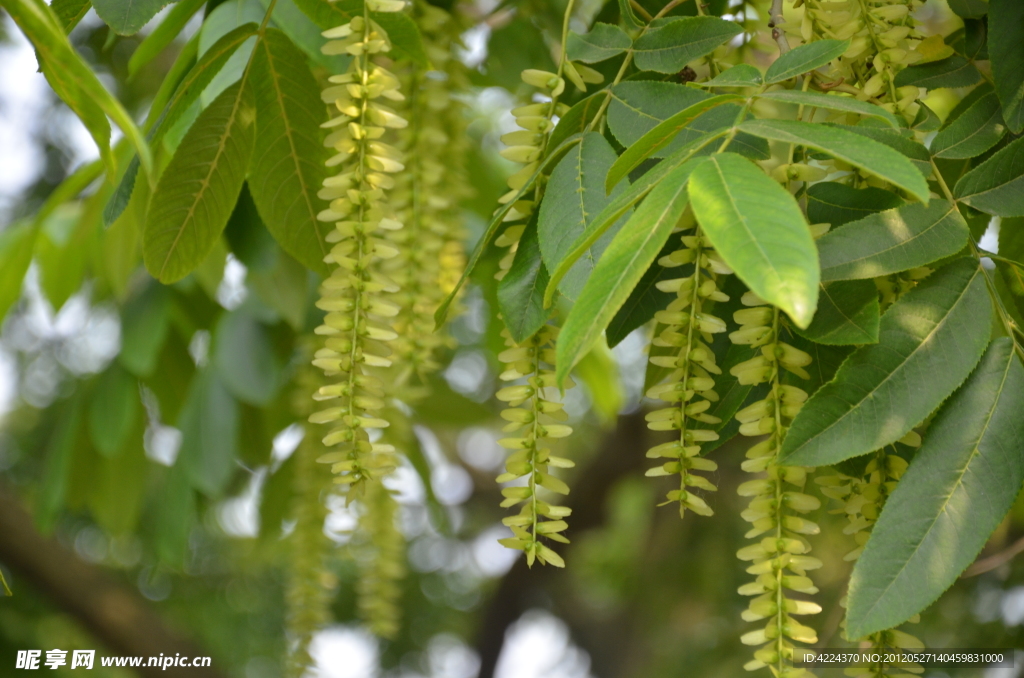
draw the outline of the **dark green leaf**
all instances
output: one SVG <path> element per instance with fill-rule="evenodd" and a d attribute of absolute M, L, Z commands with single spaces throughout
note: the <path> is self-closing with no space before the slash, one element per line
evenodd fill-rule
<path fill-rule="evenodd" d="M 766 72 L 764 79 L 766 84 L 772 84 L 784 81 L 811 71 L 828 64 L 841 56 L 850 46 L 850 40 L 821 39 L 797 47 L 784 53 L 775 60 Z"/>
<path fill-rule="evenodd" d="M 847 223 L 861 219 L 871 214 L 898 207 L 904 204 L 903 200 L 893 193 L 876 187 L 867 187 L 859 190 L 838 182 L 820 182 L 809 187 L 807 194 L 807 214 L 809 222 L 813 224 L 828 223 L 834 229 Z"/>
<path fill-rule="evenodd" d="M 930 178 L 933 172 L 930 153 L 926 147 L 909 136 L 903 136 L 909 131 L 899 131 L 885 127 L 879 127 L 862 124 L 854 126 L 826 123 L 830 127 L 837 128 L 872 139 L 893 149 L 910 159 L 912 163 L 925 178 Z"/>
<path fill-rule="evenodd" d="M 278 251 L 276 259 L 272 267 L 268 269 L 249 270 L 246 281 L 262 302 L 272 309 L 297 332 L 304 329 L 309 308 L 310 293 L 309 276 L 307 270 L 288 255 Z"/>
<path fill-rule="evenodd" d="M 267 227 L 283 249 L 305 266 L 325 276 L 328 271 L 323 258 L 331 250 L 326 238 L 333 225 L 316 220 L 321 200 L 316 196 L 326 174 L 325 162 L 328 156 L 322 142 L 319 125 L 324 117 L 319 88 L 301 54 L 282 33 L 271 28 L 257 44 L 252 73 L 256 104 L 255 148 L 250 162 L 248 179 L 252 196 Z"/>
<path fill-rule="evenodd" d="M 939 412 L 927 433 L 923 444 L 885 505 L 850 579 L 847 633 L 854 639 L 901 624 L 936 600 L 974 560 L 1015 501 L 1024 480 L 1024 458 L 1021 454 L 1024 424 L 1019 408 L 1024 398 L 1024 369 L 1014 354 L 1013 341 L 1006 337 L 994 340 L 974 374 Z"/>
<path fill-rule="evenodd" d="M 587 353 L 629 296 L 663 246 L 685 210 L 688 202 L 686 185 L 692 171 L 707 159 L 696 157 L 673 170 L 655 187 L 614 238 L 597 264 L 565 322 L 557 341 L 556 381 L 561 384 L 577 362 Z"/>
<path fill-rule="evenodd" d="M 925 64 L 911 66 L 899 72 L 894 79 L 895 87 L 914 86 L 931 89 L 968 87 L 981 81 L 981 76 L 976 67 L 961 55 L 954 55 L 941 60 Z"/>
<path fill-rule="evenodd" d="M 873 278 L 925 265 L 956 253 L 966 245 L 968 237 L 968 226 L 957 209 L 944 200 L 935 199 L 927 206 L 916 203 L 874 214 L 825 234 L 817 241 L 823 281 Z"/>
<path fill-rule="evenodd" d="M 218 376 L 217 371 L 208 369 L 198 373 L 193 380 L 179 420 L 179 427 L 182 433 L 182 441 L 177 464 L 182 465 L 192 486 L 210 497 L 219 496 L 228 483 L 235 468 L 238 452 L 239 406 Z"/>
<path fill-rule="evenodd" d="M 55 425 L 46 444 L 42 478 L 36 495 L 35 520 L 38 529 L 45 534 L 50 534 L 60 512 L 64 508 L 77 440 L 80 436 L 82 397 L 75 396 L 58 408 Z"/>
<path fill-rule="evenodd" d="M 217 369 L 221 382 L 239 401 L 256 406 L 266 406 L 272 401 L 281 383 L 283 367 L 275 354 L 267 328 L 243 307 L 238 310 L 223 314 L 215 329 L 212 364 Z"/>
<path fill-rule="evenodd" d="M 954 194 L 957 200 L 988 214 L 1005 217 L 1024 216 L 1024 137 L 1013 141 L 993 155 L 981 164 L 965 174 L 955 185 Z"/>
<path fill-rule="evenodd" d="M 634 44 L 635 63 L 640 69 L 665 73 L 677 73 L 691 61 L 709 53 L 741 32 L 742 28 L 736 23 L 713 17 L 683 17 L 650 29 L 638 38 Z"/>
<path fill-rule="evenodd" d="M 819 284 L 817 252 L 804 216 L 792 195 L 750 161 L 730 152 L 711 157 L 695 169 L 690 179 L 690 199 L 696 218 L 722 258 L 755 294 L 785 311 L 800 327 L 807 327 L 815 312 Z"/>
<path fill-rule="evenodd" d="M 121 451 L 130 432 L 135 428 L 140 409 L 139 385 L 137 379 L 115 363 L 108 368 L 100 377 L 90 398 L 88 413 L 89 430 L 94 447 L 102 456 L 112 457 Z"/>
<path fill-rule="evenodd" d="M 521 237 L 512 266 L 504 278 L 499 282 L 497 291 L 499 306 L 506 327 L 516 342 L 520 343 L 532 336 L 548 319 L 550 312 L 544 308 L 543 295 L 548 283 L 549 277 L 543 262 L 538 236 L 538 219 L 535 213 Z"/>
<path fill-rule="evenodd" d="M 618 55 L 626 51 L 632 45 L 632 40 L 622 29 L 617 26 L 599 22 L 594 25 L 589 33 L 583 35 L 570 31 L 566 45 L 567 55 L 571 60 L 586 63 L 596 63 Z"/>
<path fill-rule="evenodd" d="M 991 0 L 988 21 L 988 50 L 996 92 L 1002 105 L 1004 118 L 1011 131 L 1018 135 L 1024 128 L 1024 42 L 1021 31 L 1024 24 L 1024 4 L 1016 0 Z"/>
<path fill-rule="evenodd" d="M 976 18 L 981 17 L 988 13 L 989 9 L 989 0 L 947 0 L 947 3 L 952 11 L 962 18 Z"/>
<path fill-rule="evenodd" d="M 805 403 L 784 440 L 780 462 L 796 465 L 825 466 L 882 448 L 898 440 L 922 421 L 965 380 L 979 360 L 988 341 L 992 310 L 983 276 L 976 259 L 961 259 L 939 270 L 901 298 L 881 318 L 878 344 L 865 346 L 855 351 L 839 370 L 834 380 L 820 389 Z"/>
<path fill-rule="evenodd" d="M 252 90 L 247 82 L 239 82 L 225 90 L 200 116 L 186 135 L 160 180 L 152 198 L 143 235 L 143 256 L 147 269 L 163 283 L 178 281 L 200 265 L 218 241 L 239 195 L 253 148 L 253 120 L 255 116 Z"/>
<path fill-rule="evenodd" d="M 849 345 L 872 344 L 878 342 L 880 311 L 877 288 L 871 280 L 856 280 L 854 281 L 840 281 L 822 285 L 819 295 L 818 309 L 811 324 L 805 329 L 795 329 L 797 333 L 816 343 L 830 345 Z"/>
<path fill-rule="evenodd" d="M 586 230 L 589 223 L 613 200 L 624 191 L 621 186 L 610 195 L 605 194 L 604 178 L 617 156 L 608 141 L 599 133 L 589 132 L 584 135 L 582 142 L 571 148 L 554 169 L 546 185 L 544 198 L 540 206 L 537 227 L 541 253 L 548 269 L 555 269 L 570 251 L 573 244 Z M 559 289 L 569 300 L 575 300 L 604 250 L 623 222 L 621 218 L 578 259 L 559 284 Z"/>
<path fill-rule="evenodd" d="M 777 120 L 750 120 L 740 124 L 740 129 L 756 136 L 801 145 L 823 152 L 904 189 L 926 204 L 930 195 L 926 180 L 907 157 L 884 145 L 862 136 L 841 129 L 797 121 Z"/>
<path fill-rule="evenodd" d="M 618 2 L 621 18 L 628 28 L 635 30 L 643 26 L 643 24 L 636 16 L 630 4 L 630 0 L 618 0 Z"/>
<path fill-rule="evenodd" d="M 115 32 L 120 35 L 134 35 L 167 4 L 169 0 L 93 0 L 93 6 L 100 18 Z"/>
<path fill-rule="evenodd" d="M 931 145 L 931 151 L 936 157 L 958 159 L 973 158 L 990 149 L 1002 139 L 1006 132 L 998 99 L 994 93 L 982 97 L 951 123 L 939 131 Z"/>
<path fill-rule="evenodd" d="M 667 147 L 687 128 L 706 113 L 712 109 L 730 102 L 742 101 L 742 97 L 732 94 L 724 94 L 701 100 L 674 114 L 656 125 L 628 147 L 611 166 L 607 173 L 605 188 L 609 191 L 646 159 L 650 157 L 657 157 L 660 152 Z M 725 122 L 725 116 L 715 115 L 716 123 Z M 694 135 L 689 134 L 684 137 L 689 142 Z"/>
<path fill-rule="evenodd" d="M 759 94 L 758 97 L 782 102 L 855 114 L 886 121 L 892 128 L 898 128 L 902 125 L 895 115 L 876 105 L 838 94 L 827 94 L 809 91 L 791 90 L 776 90 Z M 810 44 L 818 44 L 825 41 L 818 41 Z"/>
<path fill-rule="evenodd" d="M 122 345 L 119 361 L 129 372 L 139 377 L 145 377 L 152 374 L 157 364 L 157 359 L 167 334 L 171 304 L 170 292 L 162 285 L 150 282 L 138 295 L 128 301 L 123 308 L 121 321 Z"/>

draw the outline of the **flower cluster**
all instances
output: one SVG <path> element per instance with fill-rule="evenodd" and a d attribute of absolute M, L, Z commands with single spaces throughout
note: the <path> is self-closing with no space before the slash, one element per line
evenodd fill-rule
<path fill-rule="evenodd" d="M 413 374 L 421 378 L 438 369 L 437 353 L 450 342 L 444 333 L 434 331 L 434 312 L 453 287 L 464 265 L 463 222 L 458 203 L 467 193 L 464 160 L 467 149 L 465 106 L 452 94 L 467 87 L 465 66 L 451 55 L 450 47 L 460 28 L 448 12 L 425 3 L 417 3 L 414 17 L 421 29 L 427 51 L 435 70 L 426 72 L 412 63 L 401 76 L 403 90 L 408 93 L 408 104 L 404 111 L 411 124 L 401 132 L 400 147 L 406 161 L 406 170 L 397 177 L 397 185 L 390 197 L 395 212 L 400 216 L 405 228 L 395 233 L 393 240 L 399 247 L 399 255 L 386 263 L 387 274 L 402 288 L 396 299 L 402 308 L 392 325 L 399 336 L 394 342 L 395 362 L 399 372 L 394 382 L 404 385 Z"/>
<path fill-rule="evenodd" d="M 669 430 L 678 431 L 678 439 L 654 447 L 647 452 L 648 458 L 668 458 L 666 462 L 647 471 L 647 476 L 679 475 L 680 487 L 668 493 L 666 503 L 678 502 L 681 517 L 687 509 L 701 515 L 710 515 L 714 512 L 694 490 L 717 491 L 709 480 L 693 471 L 715 471 L 718 465 L 712 460 L 700 457 L 702 444 L 719 439 L 718 434 L 707 426 L 721 423 L 721 419 L 707 412 L 719 397 L 714 390 L 714 375 L 722 374 L 711 348 L 712 335 L 726 331 L 725 321 L 707 311 L 710 305 L 730 299 L 718 287 L 717 276 L 733 273 L 713 249 L 698 227 L 680 238 L 683 247 L 658 260 L 662 267 L 693 266 L 691 275 L 656 283 L 659 290 L 677 294 L 664 310 L 657 313 L 654 319 L 663 326 L 652 341 L 653 345 L 666 350 L 660 355 L 651 355 L 651 363 L 673 371 L 665 382 L 649 389 L 646 396 L 668 403 L 668 407 L 650 412 L 646 417 L 650 429 L 658 431 Z"/>
<path fill-rule="evenodd" d="M 526 227 L 526 223 L 539 202 L 539 194 L 527 194 L 517 198 L 521 189 L 526 185 L 539 167 L 545 153 L 549 136 L 555 125 L 553 117 L 566 114 L 568 106 L 557 102 L 565 87 L 565 79 L 554 73 L 529 68 L 521 73 L 523 82 L 538 89 L 541 95 L 548 97 L 549 101 L 520 106 L 512 110 L 516 123 L 522 129 L 501 136 L 501 141 L 507 146 L 499 153 L 508 160 L 524 165 L 507 179 L 507 184 L 510 190 L 498 200 L 503 205 L 516 200 L 505 216 L 504 221 L 510 224 L 495 241 L 496 246 L 509 248 L 508 253 L 501 259 L 496 279 L 502 279 L 510 268 L 520 239 Z"/>
<path fill-rule="evenodd" d="M 363 491 L 366 481 L 380 476 L 395 467 L 394 447 L 372 442 L 369 430 L 387 427 L 388 423 L 377 415 L 384 405 L 383 383 L 365 368 L 390 366 L 388 343 L 398 336 L 389 325 L 400 307 L 385 296 L 398 291 L 398 286 L 379 270 L 381 261 L 395 257 L 399 252 L 389 235 L 403 226 L 386 210 L 385 192 L 396 185 L 392 175 L 404 169 L 400 152 L 381 140 L 388 130 L 407 127 L 406 121 L 380 100 L 403 101 L 397 76 L 371 61 L 372 56 L 385 53 L 391 48 L 386 32 L 370 18 L 369 11 L 400 11 L 405 3 L 386 0 L 368 0 L 363 16 L 323 34 L 330 39 L 322 48 L 325 54 L 350 54 L 353 58 L 347 73 L 329 78 L 332 85 L 323 92 L 324 101 L 333 105 L 340 114 L 323 125 L 334 130 L 324 142 L 338 152 L 326 164 L 342 170 L 325 181 L 319 197 L 332 202 L 317 218 L 336 224 L 327 238 L 334 245 L 325 260 L 335 266 L 322 285 L 317 306 L 328 313 L 316 333 L 326 337 L 324 347 L 316 352 L 313 364 L 322 369 L 333 382 L 320 388 L 313 398 L 319 401 L 338 400 L 338 404 L 315 413 L 309 418 L 312 423 L 334 424 L 322 441 L 328 446 L 340 446 L 340 450 L 323 455 L 319 461 L 332 464 L 336 482 L 350 486 L 349 501 Z"/>
<path fill-rule="evenodd" d="M 400 628 L 401 610 L 398 604 L 401 593 L 401 581 L 405 574 L 405 540 L 396 523 L 398 504 L 387 487 L 381 481 L 369 484 L 363 503 L 364 512 L 359 521 L 360 529 L 365 538 L 365 558 L 361 564 L 356 594 L 361 619 L 366 620 L 372 632 L 380 637 L 391 639 L 395 637 Z"/>
<path fill-rule="evenodd" d="M 820 38 L 850 39 L 850 46 L 835 66 L 831 81 L 819 83 L 828 89 L 845 84 L 858 98 L 875 100 L 889 111 L 903 115 L 909 121 L 913 121 L 920 110 L 920 89 L 915 86 L 895 87 L 895 75 L 906 66 L 948 56 L 942 38 L 925 38 L 916 28 L 912 14 L 924 4 L 922 0 L 796 0 L 794 7 L 804 7 L 800 23 L 787 24 L 784 29 L 793 36 L 807 42 Z"/>
<path fill-rule="evenodd" d="M 506 461 L 506 472 L 497 478 L 498 483 L 510 483 L 524 477 L 527 483 L 507 486 L 502 491 L 504 508 L 522 504 L 522 509 L 517 515 L 506 517 L 502 522 L 511 529 L 514 537 L 499 540 L 504 546 L 524 551 L 530 566 L 536 561 L 561 567 L 565 564 L 560 556 L 540 541 L 541 537 L 564 543 L 569 542 L 561 533 L 568 527 L 564 519 L 570 515 L 570 508 L 551 504 L 538 496 L 540 488 L 562 495 L 568 494 L 569 489 L 565 482 L 550 473 L 550 467 L 569 468 L 575 466 L 571 460 L 552 455 L 551 450 L 543 446 L 548 439 L 563 438 L 573 433 L 561 403 L 553 399 L 557 391 L 553 366 L 555 359 L 553 345 L 558 333 L 557 327 L 546 325 L 521 345 L 514 343 L 506 329 L 503 333 L 508 348 L 498 356 L 506 368 L 499 378 L 505 382 L 520 382 L 498 390 L 497 398 L 510 406 L 500 414 L 509 424 L 502 429 L 517 436 L 500 439 L 500 445 L 511 451 Z"/>
<path fill-rule="evenodd" d="M 806 572 L 821 567 L 820 560 L 807 555 L 811 547 L 806 537 L 820 532 L 817 523 L 800 516 L 821 508 L 819 499 L 802 492 L 809 469 L 779 465 L 777 458 L 788 427 L 808 396 L 802 389 L 781 383 L 783 369 L 806 380 L 804 368 L 811 362 L 810 355 L 781 340 L 782 318 L 779 310 L 766 304 L 750 291 L 740 299 L 745 308 L 735 312 L 734 319 L 741 327 L 729 336 L 734 344 L 748 345 L 757 350 L 757 355 L 729 370 L 741 384 L 768 384 L 768 395 L 737 413 L 741 435 L 767 438 L 749 449 L 742 467 L 745 471 L 765 475 L 740 485 L 737 492 L 751 501 L 740 516 L 752 525 L 745 537 L 758 541 L 738 551 L 738 558 L 751 563 L 746 572 L 757 576 L 755 581 L 740 587 L 739 593 L 753 597 L 742 617 L 746 621 L 768 620 L 764 627 L 747 633 L 741 639 L 744 644 L 761 646 L 744 668 L 750 671 L 770 665 L 775 675 L 796 678 L 811 675 L 808 671 L 791 667 L 795 643 L 817 643 L 816 631 L 794 618 L 820 612 L 820 606 L 810 601 L 790 598 L 785 591 L 812 594 L 818 591 Z"/>

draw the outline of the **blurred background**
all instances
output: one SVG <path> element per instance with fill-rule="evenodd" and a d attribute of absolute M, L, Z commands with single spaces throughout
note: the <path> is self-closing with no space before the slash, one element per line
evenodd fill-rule
<path fill-rule="evenodd" d="M 101 654 L 188 652 L 212 656 L 213 675 L 235 678 L 273 678 L 283 675 L 285 570 L 289 555 L 292 455 L 306 432 L 295 413 L 295 373 L 306 357 L 301 337 L 319 322 L 312 302 L 318 281 L 277 247 L 244 195 L 220 246 L 196 274 L 165 288 L 141 269 L 133 208 L 107 231 L 99 220 L 103 200 L 83 197 L 47 217 L 25 282 L 0 269 L 0 311 L 10 308 L 0 332 L 0 566 L 15 595 L 0 599 L 0 676 L 13 675 L 17 649 L 98 649 Z M 712 519 L 655 507 L 667 488 L 644 475 L 646 449 L 657 442 L 643 424 L 646 329 L 637 329 L 613 349 L 591 355 L 580 369 L 581 386 L 566 395 L 574 433 L 563 450 L 578 463 L 569 478 L 572 544 L 562 549 L 568 568 L 527 568 L 523 559 L 495 541 L 506 535 L 496 478 L 504 462 L 495 390 L 501 340 L 494 316 L 496 252 L 477 271 L 450 332 L 459 346 L 447 352 L 431 396 L 411 406 L 408 461 L 389 482 L 401 504 L 400 525 L 408 543 L 401 632 L 395 641 L 379 642 L 357 622 L 354 587 L 360 545 L 352 536 L 355 517 L 340 498 L 331 502 L 324 531 L 331 544 L 330 594 L 333 622 L 314 639 L 312 651 L 320 678 L 576 678 L 740 676 L 749 651 L 739 643 L 745 601 L 735 590 L 748 579 L 735 555 L 746 530 L 737 493 L 745 442 L 720 447 Z M 488 219 L 510 169 L 498 155 L 500 134 L 514 129 L 509 110 L 521 100 L 519 71 L 550 66 L 564 0 L 481 1 L 459 8 L 469 17 L 460 58 L 470 67 L 474 88 L 466 100 L 473 145 L 467 165 L 474 195 L 464 205 L 471 246 Z M 0 12 L 0 262 L 17 247 L 18 230 L 68 174 L 99 156 L 87 132 L 38 74 L 33 50 L 7 16 Z M 1024 506 L 1019 503 L 982 555 L 983 559 L 910 629 L 930 647 L 1024 647 L 1024 560 L 1013 560 L 1024 531 Z M 197 16 L 171 49 L 130 79 L 126 65 L 135 48 L 161 17 L 134 37 L 114 37 L 90 11 L 70 39 L 132 113 L 142 116 L 183 41 L 200 29 Z M 825 505 L 813 551 L 826 565 L 815 577 L 824 611 L 815 621 L 823 647 L 844 646 L 840 626 L 852 539 L 842 534 L 845 518 Z M 927 670 L 925 676 L 1008 678 L 1024 673 L 1024 653 L 1014 669 Z M 574 28 L 582 30 L 616 3 L 582 2 Z M 757 3 L 738 0 L 718 8 L 758 26 Z M 952 19 L 943 1 L 929 0 L 922 17 L 940 27 Z M 226 0 L 222 14 L 263 13 L 259 0 Z M 947 92 L 934 97 L 935 109 L 948 111 L 959 95 Z M 97 666 L 90 675 L 122 677 L 135 674 Z M 759 60 L 771 58 L 755 39 L 748 46 Z"/>

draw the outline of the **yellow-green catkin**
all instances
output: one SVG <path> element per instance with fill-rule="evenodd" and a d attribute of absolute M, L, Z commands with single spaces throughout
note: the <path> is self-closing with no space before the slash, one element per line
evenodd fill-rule
<path fill-rule="evenodd" d="M 856 547 L 845 556 L 845 560 L 854 561 L 860 557 L 871 531 L 885 503 L 909 464 L 897 454 L 882 449 L 876 452 L 865 467 L 862 475 L 852 476 L 840 472 L 816 478 L 823 494 L 842 503 L 842 507 L 832 512 L 846 515 L 848 523 L 843 532 L 854 537 Z M 920 650 L 925 646 L 918 638 L 898 629 L 888 629 L 869 635 L 865 640 L 871 643 L 871 648 L 883 657 L 895 650 Z M 862 664 L 846 669 L 846 675 L 856 678 L 907 678 L 923 672 L 923 668 L 913 663 L 888 664 L 884 662 Z M 912 431 L 900 441 L 913 447 L 920 446 L 920 436 Z M 841 602 L 845 608 L 845 599 Z"/>
<path fill-rule="evenodd" d="M 570 491 L 566 483 L 551 473 L 551 468 L 571 468 L 575 464 L 568 459 L 556 456 L 545 445 L 551 440 L 571 435 L 572 428 L 564 423 L 568 419 L 561 402 L 554 399 L 558 393 L 553 366 L 555 361 L 554 344 L 559 329 L 548 324 L 519 346 L 513 341 L 507 330 L 503 332 L 508 348 L 498 356 L 506 368 L 499 377 L 504 382 L 517 382 L 499 390 L 496 397 L 510 406 L 500 414 L 509 424 L 502 430 L 515 435 L 499 440 L 501 446 L 511 451 L 506 462 L 506 472 L 496 479 L 501 484 L 525 478 L 527 483 L 505 487 L 501 492 L 505 498 L 501 505 L 506 508 L 522 504 L 520 512 L 503 520 L 515 536 L 499 540 L 506 547 L 524 551 L 530 567 L 535 561 L 564 568 L 564 561 L 559 555 L 541 541 L 542 537 L 566 544 L 569 540 L 561 533 L 567 529 L 566 519 L 571 513 L 570 508 L 552 504 L 538 496 L 542 488 L 554 494 L 565 495 Z"/>
<path fill-rule="evenodd" d="M 673 267 L 691 264 L 694 270 L 690 275 L 657 283 L 658 289 L 677 295 L 666 308 L 655 315 L 658 326 L 652 345 L 667 349 L 666 354 L 651 356 L 650 363 L 673 370 L 666 381 L 649 389 L 646 396 L 665 402 L 668 406 L 648 413 L 646 417 L 650 429 L 658 431 L 678 431 L 678 438 L 650 449 L 647 457 L 669 460 L 647 471 L 646 476 L 679 476 L 679 488 L 668 492 L 666 503 L 678 503 L 681 518 L 688 509 L 700 515 L 712 515 L 713 511 L 696 490 L 711 492 L 718 490 L 708 479 L 694 472 L 698 471 L 713 472 L 718 468 L 715 462 L 700 456 L 702 444 L 719 439 L 719 435 L 708 426 L 720 423 L 720 419 L 707 412 L 718 399 L 714 378 L 721 373 L 710 345 L 714 334 L 726 332 L 726 322 L 709 311 L 715 303 L 728 301 L 729 297 L 718 288 L 718 276 L 733 273 L 713 249 L 699 227 L 691 225 L 683 229 L 680 248 L 659 260 L 661 267 Z"/>
<path fill-rule="evenodd" d="M 833 70 L 826 76 L 817 73 L 820 87 L 853 93 L 858 99 L 875 101 L 891 112 L 902 115 L 908 122 L 914 120 L 920 110 L 921 90 L 915 86 L 895 87 L 895 75 L 908 65 L 936 60 L 951 55 L 940 38 L 925 38 L 917 28 L 912 14 L 925 4 L 922 0 L 796 0 L 794 7 L 804 7 L 799 23 L 791 22 L 783 27 L 789 36 L 805 42 L 828 38 L 852 41 L 842 58 L 833 62 Z"/>
<path fill-rule="evenodd" d="M 313 636 L 330 622 L 329 605 L 335 578 L 325 564 L 329 542 L 323 531 L 327 511 L 322 498 L 323 489 L 331 486 L 331 479 L 327 469 L 315 461 L 323 449 L 316 437 L 308 433 L 294 453 L 296 455 L 293 487 L 295 492 L 294 529 L 288 540 L 288 550 L 290 563 L 286 594 L 287 608 L 287 626 L 290 638 L 289 677 L 300 678 L 313 663 L 308 651 Z"/>
<path fill-rule="evenodd" d="M 539 201 L 540 193 L 537 188 L 516 199 L 519 192 L 529 181 L 538 169 L 545 155 L 550 134 L 555 125 L 553 118 L 565 114 L 569 107 L 557 101 L 565 88 L 565 80 L 558 74 L 535 69 L 523 70 L 521 77 L 524 83 L 537 89 L 542 96 L 548 97 L 549 101 L 524 105 L 511 110 L 516 122 L 521 129 L 501 136 L 501 142 L 507 146 L 499 153 L 507 159 L 523 166 L 506 180 L 510 190 L 498 200 L 502 205 L 516 200 L 502 221 L 509 224 L 495 242 L 496 246 L 508 248 L 508 252 L 500 261 L 496 279 L 501 280 L 511 267 L 518 244 L 528 221 Z"/>
<path fill-rule="evenodd" d="M 288 573 L 286 586 L 287 626 L 289 646 L 288 671 L 289 678 L 301 678 L 313 664 L 308 649 L 313 636 L 330 622 L 329 604 L 337 579 L 328 566 L 329 552 L 332 546 L 323 529 L 327 511 L 324 497 L 333 487 L 330 470 L 316 461 L 325 449 L 313 431 L 308 431 L 294 453 L 293 502 L 292 518 L 295 522 L 292 533 L 287 537 Z M 294 402 L 295 413 L 301 417 L 308 416 L 314 406 L 308 395 L 321 380 L 313 367 L 309 366 L 300 373 L 298 390 Z"/>
<path fill-rule="evenodd" d="M 390 325 L 400 308 L 389 296 L 400 288 L 380 271 L 380 263 L 399 254 L 390 236 L 403 226 L 388 209 L 384 194 L 395 186 L 394 174 L 404 169 L 400 152 L 383 140 L 388 131 L 406 128 L 408 122 L 382 101 L 403 102 L 398 78 L 372 59 L 391 49 L 386 32 L 370 18 L 370 12 L 400 12 L 405 3 L 395 0 L 366 0 L 363 14 L 340 27 L 323 32 L 329 40 L 322 49 L 327 54 L 349 54 L 353 58 L 347 74 L 332 76 L 322 98 L 340 113 L 323 125 L 332 130 L 324 142 L 338 153 L 328 161 L 328 167 L 340 167 L 339 173 L 325 180 L 319 197 L 332 202 L 318 217 L 336 225 L 327 238 L 334 245 L 325 260 L 334 265 L 330 276 L 322 283 L 317 306 L 327 312 L 324 324 L 315 331 L 326 338 L 324 347 L 316 352 L 313 364 L 323 369 L 332 383 L 320 388 L 313 399 L 335 403 L 309 417 L 311 422 L 333 425 L 322 442 L 338 449 L 321 457 L 320 461 L 331 464 L 337 483 L 349 486 L 348 501 L 361 494 L 367 481 L 378 478 L 396 466 L 394 447 L 374 442 L 369 432 L 389 425 L 379 414 L 384 405 L 382 381 L 366 369 L 391 366 L 389 342 L 398 337 Z"/>
<path fill-rule="evenodd" d="M 363 513 L 359 521 L 360 534 L 365 541 L 362 545 L 364 553 L 361 559 L 357 587 L 357 601 L 360 617 L 366 622 L 373 633 L 382 638 L 393 639 L 400 629 L 402 584 L 405 574 L 405 539 L 396 522 L 399 506 L 389 489 L 381 481 L 368 484 L 362 503 Z"/>
<path fill-rule="evenodd" d="M 402 308 L 392 324 L 399 336 L 394 343 L 394 360 L 398 373 L 395 382 L 402 385 L 415 375 L 422 381 L 439 368 L 438 353 L 451 343 L 444 331 L 435 332 L 433 314 L 453 287 L 464 265 L 464 226 L 459 202 L 468 194 L 468 182 L 464 168 L 467 149 L 465 106 L 455 95 L 468 84 L 464 65 L 453 56 L 452 47 L 460 30 L 453 17 L 441 9 L 420 1 L 414 5 L 414 18 L 420 27 L 426 51 L 434 70 L 426 71 L 412 63 L 400 75 L 404 91 L 408 93 L 407 105 L 403 110 L 411 124 L 400 133 L 400 148 L 406 160 L 406 170 L 399 175 L 390 200 L 405 227 L 395 234 L 394 242 L 399 245 L 399 255 L 385 264 L 388 275 L 402 288 L 396 298 Z"/>
<path fill-rule="evenodd" d="M 744 666 L 749 671 L 768 666 L 779 678 L 804 678 L 812 675 L 808 670 L 792 666 L 795 643 L 813 644 L 818 641 L 815 630 L 799 621 L 796 617 L 820 613 L 821 607 L 813 602 L 789 597 L 789 591 L 812 595 L 818 591 L 806 572 L 821 567 L 821 561 L 808 555 L 810 548 L 807 536 L 819 533 L 819 525 L 801 516 L 820 508 L 820 500 L 803 492 L 808 469 L 780 465 L 777 460 L 786 431 L 808 395 L 801 388 L 781 383 L 784 370 L 803 378 L 809 378 L 804 369 L 811 361 L 808 354 L 782 341 L 783 319 L 779 310 L 767 304 L 749 291 L 740 299 L 745 307 L 733 315 L 740 329 L 730 334 L 732 342 L 757 348 L 759 354 L 729 370 L 741 385 L 769 384 L 768 395 L 737 413 L 741 435 L 767 438 L 749 449 L 741 468 L 760 477 L 740 484 L 737 492 L 751 501 L 741 515 L 752 526 L 745 536 L 756 541 L 738 551 L 738 559 L 752 563 L 746 570 L 757 579 L 741 587 L 738 592 L 753 598 L 741 617 L 748 622 L 767 620 L 762 627 L 744 634 L 741 639 L 744 644 L 758 646 L 753 659 Z"/>

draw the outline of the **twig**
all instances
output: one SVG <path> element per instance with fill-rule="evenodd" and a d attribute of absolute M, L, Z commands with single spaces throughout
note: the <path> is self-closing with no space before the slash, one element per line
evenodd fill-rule
<path fill-rule="evenodd" d="M 651 14 L 636 0 L 630 0 L 630 4 L 636 13 L 637 12 L 645 21 L 650 22 L 653 18 Z"/>
<path fill-rule="evenodd" d="M 783 0 L 773 0 L 771 6 L 768 25 L 772 30 L 772 36 L 779 48 L 780 54 L 784 54 L 790 50 L 790 46 L 784 32 L 780 26 L 784 23 L 783 10 Z"/>
<path fill-rule="evenodd" d="M 1000 552 L 974 562 L 961 576 L 961 578 L 968 578 L 982 574 L 996 569 L 1013 559 L 1017 555 L 1024 551 L 1024 537 L 1021 537 L 1006 549 Z"/>

